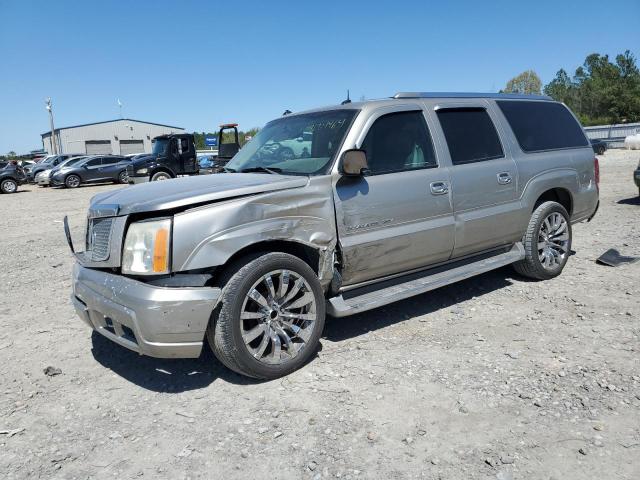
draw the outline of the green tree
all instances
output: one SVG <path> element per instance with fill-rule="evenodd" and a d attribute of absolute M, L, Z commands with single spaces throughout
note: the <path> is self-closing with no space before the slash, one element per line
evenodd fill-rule
<path fill-rule="evenodd" d="M 15 158 L 17 155 L 15 151 L 9 151 L 7 155 L 8 158 Z"/>
<path fill-rule="evenodd" d="M 527 70 L 508 81 L 503 92 L 506 93 L 535 94 L 541 94 L 542 82 L 534 70 Z"/>
<path fill-rule="evenodd" d="M 587 56 L 582 66 L 577 68 L 571 80 L 564 69 L 559 70 L 555 78 L 544 87 L 544 92 L 551 97 L 568 105 L 579 117 L 584 125 L 589 125 L 640 121 L 640 72 L 637 66 L 635 56 L 628 50 L 621 54 L 616 56 L 615 62 L 611 62 L 608 56 L 594 53 Z"/>

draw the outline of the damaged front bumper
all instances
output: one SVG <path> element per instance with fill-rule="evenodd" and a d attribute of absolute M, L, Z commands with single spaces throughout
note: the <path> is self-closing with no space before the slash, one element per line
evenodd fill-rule
<path fill-rule="evenodd" d="M 153 286 L 130 278 L 84 267 L 76 262 L 73 273 L 73 292 L 71 299 L 77 313 L 86 324 L 109 339 L 129 349 L 144 355 L 161 358 L 196 358 L 200 355 L 209 319 L 221 292 L 219 288 L 198 287 L 192 288 L 170 288 Z"/>

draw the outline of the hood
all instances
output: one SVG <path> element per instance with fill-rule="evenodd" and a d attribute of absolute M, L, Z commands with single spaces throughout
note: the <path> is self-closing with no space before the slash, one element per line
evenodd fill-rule
<path fill-rule="evenodd" d="M 91 199 L 91 208 L 95 210 L 98 205 L 118 206 L 118 215 L 125 215 L 133 213 L 168 210 L 193 205 L 203 204 L 231 198 L 273 191 L 302 187 L 308 185 L 309 177 L 264 174 L 258 173 L 220 173 L 220 174 L 186 177 L 125 187 L 119 190 L 98 194 Z"/>

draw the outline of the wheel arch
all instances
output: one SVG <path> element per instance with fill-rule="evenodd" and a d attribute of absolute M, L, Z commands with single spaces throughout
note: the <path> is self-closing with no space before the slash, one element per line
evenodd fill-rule
<path fill-rule="evenodd" d="M 163 172 L 169 174 L 172 178 L 176 178 L 176 174 L 169 167 L 163 166 L 159 166 L 152 169 L 149 174 L 149 178 L 153 177 L 156 173 Z"/>
<path fill-rule="evenodd" d="M 533 206 L 532 213 L 538 206 L 547 201 L 553 201 L 558 203 L 564 207 L 571 217 L 573 210 L 573 199 L 570 191 L 567 189 L 559 187 L 555 187 L 557 188 L 552 188 L 545 191 L 539 196 Z"/>

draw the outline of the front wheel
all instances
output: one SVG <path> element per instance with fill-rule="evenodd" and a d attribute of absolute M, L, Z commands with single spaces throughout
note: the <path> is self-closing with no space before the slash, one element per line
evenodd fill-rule
<path fill-rule="evenodd" d="M 523 242 L 526 258 L 514 264 L 515 271 L 524 276 L 539 280 L 550 279 L 559 275 L 562 271 L 568 259 L 571 249 L 572 233 L 569 215 L 564 207 L 557 202 L 547 201 L 538 206 L 532 214 Z"/>
<path fill-rule="evenodd" d="M 171 175 L 165 172 L 157 172 L 151 177 L 150 181 L 161 181 L 168 180 L 172 178 Z"/>
<path fill-rule="evenodd" d="M 118 182 L 122 184 L 128 184 L 128 175 L 126 171 L 122 171 L 118 176 Z"/>
<path fill-rule="evenodd" d="M 68 188 L 76 188 L 80 186 L 81 182 L 81 180 L 79 176 L 73 174 L 66 176 L 65 182 L 65 186 Z"/>
<path fill-rule="evenodd" d="M 296 257 L 285 253 L 269 253 L 250 261 L 235 272 L 224 286 L 218 316 L 209 326 L 207 332 L 209 343 L 215 355 L 224 365 L 237 372 L 254 378 L 271 379 L 286 375 L 301 367 L 314 353 L 317 348 L 325 320 L 325 306 L 322 288 L 316 275 L 309 265 Z"/>
<path fill-rule="evenodd" d="M 18 186 L 16 181 L 12 179 L 5 179 L 0 182 L 0 192 L 8 194 L 11 193 L 15 193 L 17 190 Z"/>

